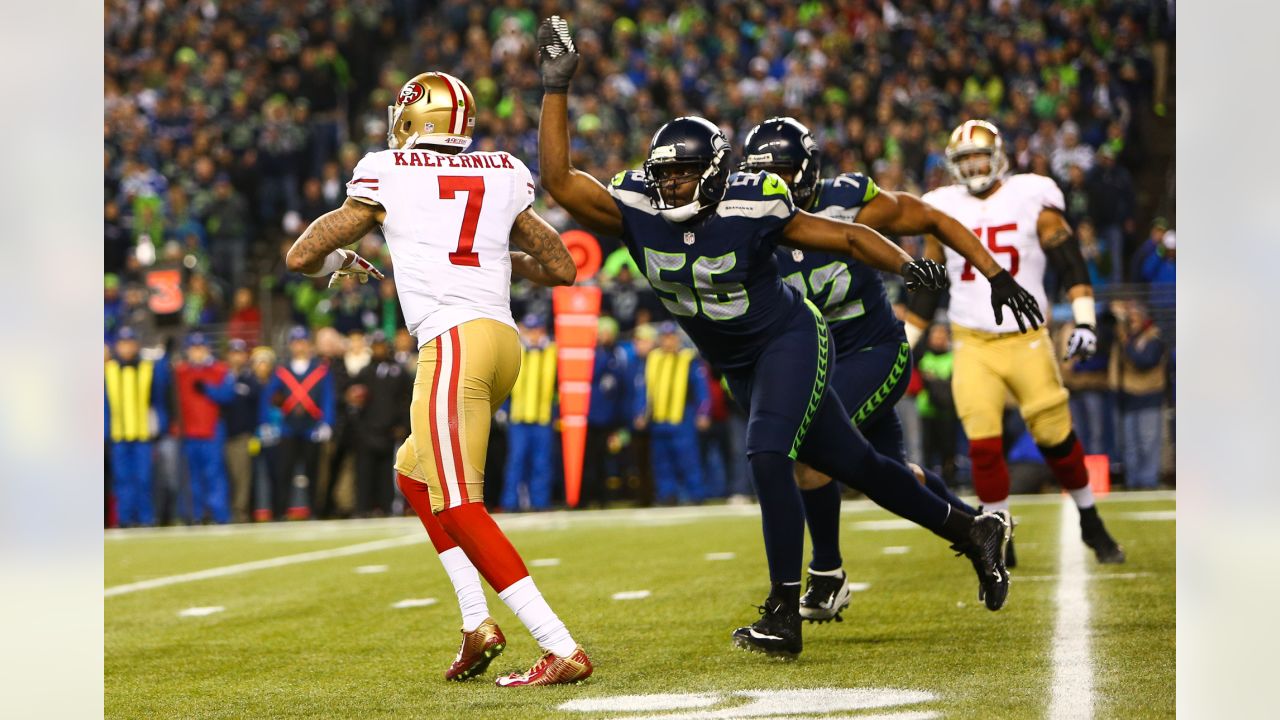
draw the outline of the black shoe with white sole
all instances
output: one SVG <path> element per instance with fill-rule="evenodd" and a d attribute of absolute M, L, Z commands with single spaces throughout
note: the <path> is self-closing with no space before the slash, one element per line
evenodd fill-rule
<path fill-rule="evenodd" d="M 741 649 L 786 659 L 795 659 L 802 650 L 802 620 L 797 610 L 770 596 L 762 606 L 758 606 L 761 616 L 756 622 L 749 626 L 736 629 L 732 635 L 734 644 Z"/>
<path fill-rule="evenodd" d="M 999 513 L 984 513 L 975 519 L 969 532 L 970 542 L 964 545 L 956 544 L 951 548 L 970 559 L 979 580 L 979 598 L 991 612 L 998 610 L 1006 603 L 1009 587 L 1009 575 L 1005 563 L 1005 550 L 1011 531 L 1009 523 Z"/>
<path fill-rule="evenodd" d="M 845 572 L 841 569 L 838 575 L 832 576 L 809 573 L 806 590 L 799 602 L 799 614 L 805 621 L 823 623 L 833 621 L 842 622 L 841 613 L 850 603 L 851 592 Z"/>

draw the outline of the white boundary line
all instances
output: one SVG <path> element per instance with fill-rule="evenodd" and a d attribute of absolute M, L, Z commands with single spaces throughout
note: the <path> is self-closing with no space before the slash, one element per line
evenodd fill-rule
<path fill-rule="evenodd" d="M 1057 613 L 1052 644 L 1052 694 L 1047 717 L 1051 720 L 1088 720 L 1094 716 L 1094 678 L 1090 622 L 1091 607 L 1088 595 L 1089 575 L 1086 569 L 1084 546 L 1080 539 L 1074 503 L 1064 497 L 1061 501 L 1059 545 L 1059 579 L 1055 593 Z"/>
<path fill-rule="evenodd" d="M 537 513 L 494 515 L 495 520 L 504 531 L 563 529 L 582 524 L 611 525 L 625 524 L 646 525 L 672 525 L 701 519 L 723 517 L 756 517 L 759 511 L 755 503 L 742 505 L 708 505 L 670 508 L 635 508 L 600 510 L 565 510 Z M 420 530 L 421 526 L 416 517 L 356 520 L 336 520 L 232 525 L 122 529 L 106 529 L 103 536 L 109 541 L 134 540 L 157 537 L 221 535 L 313 533 L 317 535 L 364 531 Z M 1103 504 L 1176 500 L 1176 491 L 1150 491 L 1136 492 L 1114 491 L 1103 500 Z M 1012 497 L 1015 508 L 1020 505 L 1051 505 L 1060 502 L 1062 495 L 1055 493 Z M 844 514 L 870 512 L 879 508 L 867 499 L 845 500 L 841 510 Z M 976 502 L 976 498 L 966 497 L 966 501 Z"/>
<path fill-rule="evenodd" d="M 110 597 L 177 584 L 240 574 L 258 570 L 354 555 L 424 542 L 429 537 L 424 533 L 407 536 L 285 556 L 213 568 L 195 572 L 156 578 L 143 581 L 110 587 L 104 590 L 104 597 Z"/>

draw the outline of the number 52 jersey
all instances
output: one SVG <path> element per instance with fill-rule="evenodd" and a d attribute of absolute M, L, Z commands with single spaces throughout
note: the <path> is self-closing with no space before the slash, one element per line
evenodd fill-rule
<path fill-rule="evenodd" d="M 975 197 L 962 185 L 951 185 L 934 190 L 921 197 L 924 201 L 955 218 L 974 233 L 1000 265 L 1034 296 L 1041 308 L 1048 308 L 1044 284 L 1046 257 L 1039 240 L 1036 221 L 1044 208 L 1063 212 L 1064 201 L 1062 192 L 1050 178 L 1032 174 L 1017 174 L 1004 178 L 999 188 L 985 199 Z M 967 328 L 990 333 L 1011 333 L 1020 331 L 1012 312 L 1004 312 L 1004 323 L 996 324 L 991 307 L 989 282 L 952 248 L 944 248 L 950 287 L 949 319 L 952 323 Z"/>
<path fill-rule="evenodd" d="M 505 152 L 480 152 L 450 155 L 419 148 L 415 150 L 390 150 L 368 153 L 357 165 L 346 190 L 350 198 L 380 204 L 386 212 L 382 230 L 393 259 L 395 283 L 408 328 L 421 346 L 454 327 L 474 319 L 489 318 L 516 328 L 510 310 L 510 276 L 509 235 L 516 217 L 533 203 L 535 187 L 529 170 L 520 160 Z"/>

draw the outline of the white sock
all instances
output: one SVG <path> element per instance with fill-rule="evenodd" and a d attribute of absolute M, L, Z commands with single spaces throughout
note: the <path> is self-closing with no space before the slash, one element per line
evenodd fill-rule
<path fill-rule="evenodd" d="M 843 571 L 842 567 L 837 567 L 836 569 L 825 571 L 819 571 L 808 569 L 808 573 L 812 575 L 828 577 L 838 577 L 842 575 Z"/>
<path fill-rule="evenodd" d="M 454 586 L 462 616 L 462 629 L 467 632 L 472 632 L 482 624 L 490 615 L 480 577 L 477 570 L 460 547 L 454 547 L 439 554 L 440 560 Z"/>
<path fill-rule="evenodd" d="M 1068 491 L 1075 503 L 1079 509 L 1086 509 L 1094 506 L 1095 502 L 1091 487 L 1086 484 L 1084 487 Z"/>
<path fill-rule="evenodd" d="M 1008 514 L 1009 510 L 1009 502 L 1007 497 L 1004 499 L 999 501 L 989 502 L 984 502 L 982 508 L 984 512 L 991 512 L 1002 511 Z"/>
<path fill-rule="evenodd" d="M 566 657 L 572 654 L 577 646 L 563 623 L 553 611 L 538 590 L 531 577 L 526 576 L 499 593 L 499 597 L 523 623 L 541 647 L 552 652 L 561 657 Z"/>

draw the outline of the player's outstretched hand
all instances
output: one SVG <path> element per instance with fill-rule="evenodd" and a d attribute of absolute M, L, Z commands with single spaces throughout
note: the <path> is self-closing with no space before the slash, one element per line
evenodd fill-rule
<path fill-rule="evenodd" d="M 1068 340 L 1065 359 L 1070 360 L 1074 358 L 1086 360 L 1094 356 L 1097 351 L 1097 337 L 1094 328 L 1088 325 L 1077 325 Z"/>
<path fill-rule="evenodd" d="M 945 268 L 936 262 L 928 259 L 923 259 L 905 263 L 901 268 L 900 272 L 904 279 L 905 288 L 909 291 L 914 291 L 919 289 L 934 290 L 940 290 L 948 287 L 948 278 Z"/>
<path fill-rule="evenodd" d="M 1006 305 L 1012 313 L 1022 333 L 1027 333 L 1029 324 L 1031 330 L 1037 329 L 1044 321 L 1042 313 L 1034 296 L 1014 280 L 1008 271 L 1002 269 L 998 274 L 989 279 L 991 287 L 991 301 L 997 325 L 1003 323 L 1003 309 Z"/>
<path fill-rule="evenodd" d="M 579 55 L 574 46 L 566 20 L 556 14 L 542 21 L 536 35 L 538 44 L 544 90 L 548 92 L 567 93 L 570 80 L 576 71 Z"/>
<path fill-rule="evenodd" d="M 357 278 L 361 284 L 367 283 L 369 276 L 379 280 L 385 279 L 385 275 L 373 265 L 353 251 L 342 248 L 342 251 L 347 257 L 342 267 L 331 275 L 328 286 L 332 287 L 342 279 L 349 276 Z"/>

